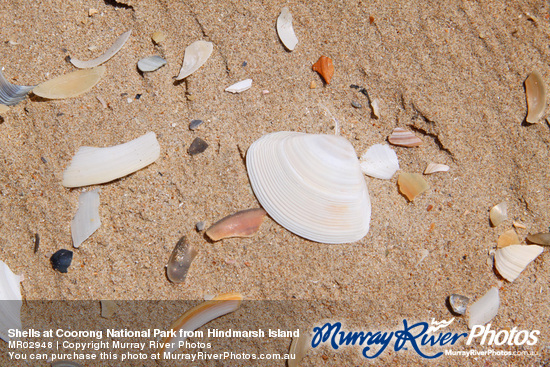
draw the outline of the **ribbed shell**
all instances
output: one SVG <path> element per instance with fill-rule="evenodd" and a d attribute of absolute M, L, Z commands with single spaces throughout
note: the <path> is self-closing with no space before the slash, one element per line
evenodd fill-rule
<path fill-rule="evenodd" d="M 0 104 L 11 106 L 11 105 L 15 105 L 24 99 L 29 92 L 35 87 L 33 86 L 23 86 L 11 84 L 6 79 L 0 70 Z"/>
<path fill-rule="evenodd" d="M 335 244 L 355 242 L 364 237 L 369 229 L 371 207 L 367 187 L 353 146 L 345 138 L 329 135 L 319 135 L 291 132 L 278 132 L 264 136 L 252 144 L 247 153 L 247 168 L 253 191 L 263 207 L 273 219 L 290 231 L 312 241 Z"/>

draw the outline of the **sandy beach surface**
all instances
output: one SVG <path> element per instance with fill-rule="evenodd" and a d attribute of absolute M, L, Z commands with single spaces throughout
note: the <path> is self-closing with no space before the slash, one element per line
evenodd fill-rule
<path fill-rule="evenodd" d="M 550 231 L 550 128 L 545 113 L 539 123 L 528 125 L 524 81 L 532 71 L 539 71 L 546 84 L 550 79 L 549 4 L 535 1 L 482 2 L 454 0 L 442 2 L 388 1 L 195 1 L 143 0 L 3 1 L 0 5 L 0 64 L 8 81 L 20 85 L 34 85 L 77 69 L 65 60 L 69 56 L 86 61 L 104 53 L 122 32 L 133 31 L 123 49 L 104 65 L 108 71 L 90 92 L 71 99 L 45 100 L 32 95 L 0 116 L 0 257 L 14 273 L 25 275 L 21 284 L 23 328 L 47 327 L 57 318 L 31 311 L 43 300 L 60 301 L 82 318 L 80 322 L 101 324 L 99 300 L 119 300 L 119 311 L 142 304 L 141 317 L 109 319 L 109 323 L 166 328 L 188 307 L 154 307 L 154 301 L 204 300 L 205 296 L 238 291 L 247 299 L 239 311 L 208 324 L 212 328 L 306 328 L 326 320 L 341 320 L 348 330 L 397 330 L 405 319 L 415 323 L 453 318 L 445 299 L 455 292 L 476 301 L 492 287 L 500 288 L 500 309 L 491 323 L 494 330 L 540 330 L 540 336 L 535 346 L 501 346 L 493 349 L 534 352 L 536 356 L 443 356 L 435 360 L 424 359 L 412 350 L 389 349 L 373 361 L 362 357 L 360 347 L 335 350 L 326 345 L 309 351 L 303 366 L 437 365 L 530 366 L 550 364 L 550 312 L 548 248 L 510 284 L 494 271 L 491 256 L 499 236 L 517 222 L 526 228 L 515 228 L 523 244 L 527 234 Z M 383 144 L 396 126 L 413 131 L 424 143 L 416 148 L 394 147 L 402 172 L 422 173 L 430 161 L 449 165 L 450 171 L 424 176 L 430 188 L 411 202 L 398 192 L 396 173 L 390 181 L 365 177 L 373 206 L 370 232 L 361 240 L 352 244 L 324 245 L 297 237 L 268 216 L 256 236 L 211 242 L 195 229 L 196 222 L 205 221 L 207 226 L 234 212 L 260 206 L 250 186 L 244 159 L 249 145 L 267 133 L 282 131 L 333 134 L 338 124 L 339 134 L 350 141 L 359 157 L 373 144 Z M 67 189 L 61 185 L 63 172 L 80 146 L 108 147 L 129 141 L 153 130 L 161 147 L 161 157 L 148 167 L 116 181 L 99 185 L 101 226 L 79 249 L 72 248 L 71 225 L 80 193 L 94 187 Z M 165 266 L 177 241 L 183 235 L 199 250 L 184 284 L 174 285 L 166 279 Z M 182 63 L 185 48 L 197 39 L 214 42 L 213 54 L 201 68 L 181 82 L 174 81 Z M 213 349 L 287 353 L 291 338 L 215 341 Z M 286 50 L 276 34 L 276 20 L 284 6 L 289 6 L 299 43 L 292 53 Z M 332 58 L 336 73 L 328 85 L 310 68 L 322 54 Z M 50 255 L 63 248 L 75 251 L 67 274 L 52 271 Z M 154 72 L 142 74 L 136 68 L 137 60 L 155 54 L 167 59 L 167 65 Z M 489 209 L 502 201 L 508 202 L 508 219 L 496 228 L 489 225 Z M 283 361 L 202 361 L 195 365 L 285 365 Z M 225 87 L 251 77 L 252 87 L 239 95 L 224 92 Z M 381 118 L 373 117 L 368 98 L 350 85 L 357 85 L 380 101 Z M 208 149 L 192 157 L 187 150 L 197 136 L 208 142 Z M 468 333 L 467 317 L 457 317 L 450 328 L 455 333 Z M 3 361 L 12 365 L 47 365 L 29 361 L 9 361 L 7 344 L 2 342 Z M 464 339 L 450 349 L 487 351 L 488 345 L 465 346 Z M 143 365 L 147 363 L 102 361 L 83 365 Z M 167 38 L 157 45 L 150 40 L 154 31 L 162 31 Z M 194 118 L 205 121 L 195 132 L 187 127 Z M 148 315 L 156 315 L 160 325 L 148 325 Z M 34 253 L 34 234 L 40 235 L 40 248 Z M 446 347 L 425 348 L 431 355 Z"/>

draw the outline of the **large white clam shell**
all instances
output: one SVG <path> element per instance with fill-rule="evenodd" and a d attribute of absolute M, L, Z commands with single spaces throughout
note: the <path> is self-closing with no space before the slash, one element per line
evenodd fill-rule
<path fill-rule="evenodd" d="M 369 229 L 371 206 L 367 188 L 354 147 L 344 138 L 331 135 L 320 135 L 291 132 L 278 132 L 264 136 L 252 144 L 247 153 L 246 162 L 251 185 L 256 196 L 263 207 L 274 220 L 293 233 L 313 241 L 324 243 L 348 243 L 360 240 L 366 235 Z"/>
<path fill-rule="evenodd" d="M 497 249 L 495 253 L 495 266 L 501 276 L 511 282 L 515 280 L 528 265 L 530 263 L 543 252 L 543 247 L 535 245 L 511 245 L 506 247 Z"/>

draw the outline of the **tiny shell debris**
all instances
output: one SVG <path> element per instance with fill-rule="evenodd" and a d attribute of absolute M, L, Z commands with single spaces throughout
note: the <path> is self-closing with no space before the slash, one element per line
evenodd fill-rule
<path fill-rule="evenodd" d="M 499 293 L 498 288 L 492 287 L 486 294 L 470 306 L 468 326 L 471 330 L 475 325 L 484 325 L 489 322 L 497 315 L 500 303 L 499 297 Z"/>
<path fill-rule="evenodd" d="M 420 146 L 422 144 L 422 140 L 416 136 L 411 132 L 403 128 L 398 127 L 393 130 L 392 134 L 388 138 L 389 143 L 397 146 L 412 147 Z"/>
<path fill-rule="evenodd" d="M 203 221 L 198 221 L 200 222 L 197 222 L 195 226 L 197 231 L 200 232 L 204 230 L 206 225 L 207 224 Z"/>
<path fill-rule="evenodd" d="M 449 171 L 450 167 L 446 165 L 442 164 L 433 163 L 429 163 L 426 168 L 424 172 L 424 174 L 430 174 L 438 172 L 445 172 Z"/>
<path fill-rule="evenodd" d="M 326 83 L 327 84 L 329 84 L 334 73 L 334 68 L 333 63 L 331 58 L 325 56 L 321 56 L 316 63 L 312 65 L 312 70 L 318 72 Z"/>
<path fill-rule="evenodd" d="M 151 72 L 157 70 L 161 67 L 167 64 L 166 60 L 159 56 L 151 56 L 139 60 L 137 64 L 138 69 L 142 72 Z"/>
<path fill-rule="evenodd" d="M 251 88 L 252 84 L 252 79 L 245 79 L 230 86 L 225 89 L 226 92 L 234 93 L 240 93 L 245 91 Z"/>
<path fill-rule="evenodd" d="M 401 172 L 398 178 L 398 184 L 400 192 L 410 201 L 412 201 L 420 194 L 425 191 L 429 188 L 428 184 L 420 174 L 415 173 Z"/>
<path fill-rule="evenodd" d="M 190 130 L 194 130 L 198 129 L 199 126 L 203 124 L 203 120 L 197 119 L 195 119 L 190 122 L 189 127 Z"/>
<path fill-rule="evenodd" d="M 9 330 L 12 329 L 22 330 L 22 326 L 20 312 L 22 304 L 22 298 L 20 288 L 21 277 L 12 272 L 9 268 L 7 264 L 0 260 L 0 301 L 11 301 L 9 302 L 0 302 L 0 338 L 7 342 L 10 342 Z"/>
<path fill-rule="evenodd" d="M 513 282 L 528 265 L 530 263 L 538 257 L 543 251 L 543 247 L 535 245 L 511 245 L 506 247 L 497 249 L 495 255 L 495 266 L 499 274 L 508 281 Z"/>
<path fill-rule="evenodd" d="M 163 42 L 166 38 L 165 34 L 161 31 L 154 31 L 151 37 L 152 41 L 156 44 L 159 44 Z"/>
<path fill-rule="evenodd" d="M 12 84 L 5 78 L 0 67 L 0 104 L 6 106 L 10 106 L 15 105 L 23 100 L 30 91 L 33 90 L 34 86 L 23 86 Z"/>
<path fill-rule="evenodd" d="M 318 86 L 317 85 L 313 80 L 310 84 L 310 89 L 314 89 Z"/>
<path fill-rule="evenodd" d="M 40 97 L 48 99 L 61 99 L 75 97 L 89 91 L 100 81 L 106 70 L 105 66 L 98 66 L 100 67 L 84 70 L 80 70 L 66 74 L 42 83 L 33 89 L 34 94 Z"/>
<path fill-rule="evenodd" d="M 67 273 L 68 268 L 71 264 L 73 256 L 73 252 L 65 249 L 59 250 L 51 256 L 50 261 L 54 270 L 56 270 L 62 273 Z"/>
<path fill-rule="evenodd" d="M 507 219 L 507 203 L 505 202 L 501 202 L 493 207 L 490 211 L 490 220 L 493 227 L 496 227 L 502 223 Z"/>
<path fill-rule="evenodd" d="M 351 101 L 351 105 L 355 108 L 359 109 L 362 108 L 362 105 L 359 103 L 355 101 Z"/>
<path fill-rule="evenodd" d="M 226 238 L 235 237 L 251 237 L 258 231 L 267 213 L 263 208 L 255 208 L 241 211 L 226 217 L 213 224 L 205 233 L 211 240 L 216 241 Z"/>
<path fill-rule="evenodd" d="M 175 79 L 178 80 L 182 80 L 196 71 L 203 65 L 204 65 L 212 53 L 213 49 L 213 43 L 206 41 L 198 40 L 189 45 L 185 50 L 184 58 L 182 66 L 178 75 Z"/>
<path fill-rule="evenodd" d="M 212 320 L 237 310 L 240 306 L 243 298 L 241 294 L 237 293 L 225 293 L 217 296 L 212 299 L 190 309 L 171 325 L 170 329 L 175 332 L 163 340 L 162 345 L 157 351 L 163 357 L 165 352 L 170 354 L 179 348 L 180 343 L 186 339 L 186 332 L 193 331 Z"/>
<path fill-rule="evenodd" d="M 538 122 L 544 113 L 546 106 L 546 90 L 544 82 L 540 74 L 536 71 L 533 71 L 525 81 L 526 99 L 527 99 L 528 113 L 526 119 L 527 122 L 532 124 Z"/>
<path fill-rule="evenodd" d="M 550 233 L 544 233 L 540 232 L 542 233 L 530 234 L 526 237 L 529 242 L 544 246 L 550 246 Z"/>
<path fill-rule="evenodd" d="M 118 178 L 126 176 L 151 164 L 159 158 L 160 154 L 160 146 L 153 131 L 148 133 L 129 142 L 115 146 L 103 148 L 81 146 L 73 158 L 69 166 L 63 173 L 63 186 L 68 187 L 78 187 L 108 182 L 112 181 Z"/>
<path fill-rule="evenodd" d="M 100 65 L 104 63 L 114 56 L 124 45 L 130 36 L 132 31 L 133 30 L 129 30 L 121 35 L 107 51 L 103 54 L 93 60 L 83 61 L 72 58 L 68 59 L 74 66 L 80 69 L 84 69 L 93 68 Z"/>
<path fill-rule="evenodd" d="M 378 120 L 380 117 L 380 104 L 379 100 L 375 98 L 375 99 L 372 100 L 371 105 L 372 113 Z"/>
<path fill-rule="evenodd" d="M 99 13 L 99 11 L 97 9 L 93 8 L 89 8 L 88 12 L 88 16 L 91 17 L 94 15 Z"/>
<path fill-rule="evenodd" d="M 199 252 L 190 244 L 186 241 L 186 237 L 183 235 L 177 243 L 172 253 L 167 266 L 167 276 L 170 281 L 177 284 L 185 281 L 187 274 L 192 262 Z"/>
<path fill-rule="evenodd" d="M 72 239 L 74 248 L 77 248 L 100 227 L 101 223 L 99 212 L 99 207 L 100 203 L 99 196 L 100 189 L 94 189 L 96 190 L 81 193 L 79 197 L 79 207 L 72 221 L 71 228 Z"/>
<path fill-rule="evenodd" d="M 100 301 L 101 307 L 101 317 L 106 318 L 111 318 L 116 313 L 117 305 L 115 301 L 109 300 L 102 300 Z"/>
<path fill-rule="evenodd" d="M 284 7 L 281 12 L 277 20 L 277 32 L 280 39 L 283 44 L 289 51 L 293 51 L 297 44 L 298 40 L 293 29 L 292 20 L 292 15 L 290 12 L 288 7 Z"/>
<path fill-rule="evenodd" d="M 208 148 L 208 144 L 202 139 L 198 137 L 196 137 L 191 144 L 188 150 L 188 153 L 192 156 L 199 154 L 203 152 Z"/>
<path fill-rule="evenodd" d="M 396 153 L 388 145 L 376 144 L 372 146 L 361 156 L 360 161 L 362 172 L 369 176 L 381 179 L 390 179 L 399 169 L 399 162 Z"/>
<path fill-rule="evenodd" d="M 497 241 L 497 248 L 503 248 L 511 245 L 515 245 L 520 244 L 520 240 L 516 232 L 512 229 L 509 230 L 500 235 Z"/>
<path fill-rule="evenodd" d="M 470 301 L 468 297 L 461 295 L 455 294 L 451 294 L 449 297 L 449 303 L 452 309 L 456 314 L 463 315 L 466 313 L 468 303 Z"/>

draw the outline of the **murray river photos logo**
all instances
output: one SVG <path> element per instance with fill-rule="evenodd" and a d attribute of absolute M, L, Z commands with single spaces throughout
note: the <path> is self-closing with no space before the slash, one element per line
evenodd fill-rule
<path fill-rule="evenodd" d="M 501 345 L 505 344 L 512 345 L 533 345 L 537 343 L 540 332 L 536 330 L 530 331 L 524 330 L 518 331 L 516 327 L 511 330 L 504 329 L 499 331 L 491 330 L 491 324 L 474 326 L 469 334 L 465 333 L 442 332 L 438 331 L 452 324 L 454 318 L 448 321 L 444 320 L 438 322 L 432 319 L 431 326 L 426 322 L 420 322 L 413 324 L 404 319 L 402 329 L 394 331 L 344 331 L 340 322 L 332 323 L 328 322 L 321 326 L 314 327 L 311 345 L 314 349 L 324 343 L 328 343 L 335 351 L 344 346 L 362 346 L 361 355 L 368 359 L 373 359 L 379 356 L 393 343 L 393 351 L 407 350 L 412 349 L 421 357 L 429 359 L 437 358 L 443 355 L 443 351 L 432 353 L 424 351 L 430 347 L 452 346 L 462 338 L 466 338 L 466 346 L 476 341 L 483 345 Z"/>

